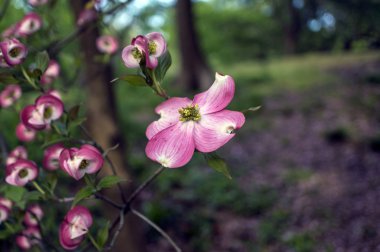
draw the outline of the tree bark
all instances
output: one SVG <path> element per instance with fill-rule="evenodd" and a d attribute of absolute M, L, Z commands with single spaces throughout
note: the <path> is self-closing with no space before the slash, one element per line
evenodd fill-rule
<path fill-rule="evenodd" d="M 109 82 L 113 79 L 111 65 L 96 62 L 94 57 L 98 52 L 96 46 L 96 40 L 100 35 L 99 29 L 97 27 L 86 30 L 79 38 L 80 50 L 83 55 L 84 72 L 83 77 L 86 95 L 86 105 L 87 117 L 86 126 L 92 137 L 104 150 L 119 144 L 118 148 L 108 153 L 109 157 L 114 165 L 118 176 L 130 180 L 130 176 L 127 170 L 127 164 L 125 156 L 125 142 L 119 129 L 116 110 L 115 97 L 113 87 Z M 132 215 L 127 215 L 125 219 L 125 223 L 123 228 L 114 247 L 114 251 L 142 251 L 139 234 L 138 229 L 133 225 L 134 220 Z M 71 0 L 71 5 L 76 19 L 88 0 Z M 111 221 L 117 216 L 119 212 L 105 204 L 103 210 L 105 214 Z M 116 201 L 120 201 L 119 191 L 115 187 L 105 192 L 106 196 Z M 110 166 L 105 162 L 101 175 L 109 175 L 113 173 Z M 131 189 L 124 186 L 123 190 L 128 193 Z"/>
<path fill-rule="evenodd" d="M 181 60 L 181 67 L 179 81 L 181 83 L 189 90 L 195 91 L 199 89 L 203 86 L 209 86 L 212 82 L 212 76 L 211 71 L 201 51 L 199 44 L 199 40 L 195 31 L 192 4 L 191 0 L 177 0 L 176 9 L 177 29 L 179 40 L 179 45 Z"/>

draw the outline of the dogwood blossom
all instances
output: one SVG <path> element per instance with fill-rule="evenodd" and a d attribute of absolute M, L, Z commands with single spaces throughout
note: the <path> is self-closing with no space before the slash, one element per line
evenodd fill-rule
<path fill-rule="evenodd" d="M 50 170 L 55 170 L 59 168 L 59 158 L 61 153 L 64 149 L 64 146 L 61 144 L 56 144 L 51 146 L 50 146 L 44 151 L 43 166 L 45 169 Z"/>
<path fill-rule="evenodd" d="M 38 175 L 38 169 L 35 163 L 29 160 L 23 159 L 18 159 L 16 162 L 6 166 L 6 176 L 5 180 L 8 184 L 18 186 L 25 186 L 29 181 L 33 181 Z"/>
<path fill-rule="evenodd" d="M 235 136 L 235 131 L 241 128 L 245 121 L 245 116 L 240 112 L 224 109 L 233 99 L 235 88 L 234 80 L 229 76 L 216 73 L 216 79 L 212 86 L 206 91 L 196 95 L 193 100 L 186 98 L 171 98 L 157 106 L 155 111 L 162 117 L 149 125 L 146 131 L 146 135 L 149 140 L 145 150 L 148 157 L 165 167 L 174 168 L 181 167 L 188 163 L 193 155 L 195 149 L 201 152 L 208 153 L 216 150 L 225 144 Z"/>
<path fill-rule="evenodd" d="M 16 84 L 9 84 L 11 85 L 7 85 L 4 90 L 0 93 L 0 107 L 6 108 L 14 104 L 21 96 L 22 92 L 20 86 Z"/>
<path fill-rule="evenodd" d="M 17 65 L 23 62 L 23 61 L 27 55 L 28 51 L 25 45 L 23 44 L 18 40 L 14 38 L 10 39 L 7 39 L 1 42 L 0 41 L 0 45 L 1 57 L 3 62 L 2 64 L 3 66 L 4 62 L 9 66 L 12 66 Z"/>
<path fill-rule="evenodd" d="M 116 52 L 119 46 L 119 44 L 116 38 L 112 36 L 108 35 L 105 35 L 98 38 L 97 37 L 96 43 L 97 47 L 100 52 L 108 54 L 112 54 Z"/>
<path fill-rule="evenodd" d="M 19 140 L 24 142 L 28 142 L 32 141 L 35 137 L 36 136 L 36 132 L 34 129 L 26 127 L 21 121 L 16 127 L 16 136 L 18 139 Z"/>

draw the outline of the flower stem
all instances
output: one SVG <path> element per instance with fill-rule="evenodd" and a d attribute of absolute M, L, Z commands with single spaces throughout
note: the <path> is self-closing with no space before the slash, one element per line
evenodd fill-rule
<path fill-rule="evenodd" d="M 89 231 L 87 234 L 89 239 L 90 239 L 91 242 L 97 250 L 97 251 L 101 251 L 101 249 L 99 245 L 97 243 L 94 238 Z"/>
<path fill-rule="evenodd" d="M 45 196 L 46 193 L 45 192 L 39 185 L 36 181 L 33 181 L 32 183 L 37 190 L 43 195 Z"/>

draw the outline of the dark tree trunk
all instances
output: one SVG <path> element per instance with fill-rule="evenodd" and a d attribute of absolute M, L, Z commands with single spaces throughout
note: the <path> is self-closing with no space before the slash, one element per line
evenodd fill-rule
<path fill-rule="evenodd" d="M 288 54 L 292 54 L 296 53 L 298 42 L 299 34 L 301 27 L 301 23 L 300 14 L 298 10 L 294 7 L 293 2 L 292 0 L 288 0 L 286 1 L 286 5 L 287 15 L 285 25 L 285 52 Z"/>
<path fill-rule="evenodd" d="M 176 8 L 177 30 L 179 38 L 179 45 L 181 60 L 181 67 L 180 74 L 178 81 L 182 84 L 189 90 L 197 90 L 201 87 L 211 85 L 212 81 L 212 73 L 201 51 L 198 38 L 195 30 L 193 13 L 191 0 L 177 0 Z"/>
<path fill-rule="evenodd" d="M 113 79 L 111 65 L 96 62 L 94 57 L 97 53 L 96 43 L 96 39 L 99 35 L 99 29 L 91 27 L 80 36 L 79 40 L 81 53 L 83 54 L 84 74 L 83 72 L 86 96 L 86 104 L 87 118 L 86 125 L 91 135 L 102 148 L 106 149 L 119 144 L 119 148 L 109 152 L 109 156 L 115 166 L 118 176 L 131 180 L 127 170 L 127 163 L 125 157 L 125 142 L 119 130 L 117 117 L 114 91 L 110 82 Z M 125 219 L 124 227 L 118 238 L 113 251 L 141 251 L 138 230 L 133 224 L 132 216 L 128 215 Z M 77 19 L 80 12 L 84 7 L 87 0 L 71 0 L 71 5 Z M 103 209 L 104 213 L 111 221 L 118 216 L 118 212 L 106 204 Z M 115 188 L 106 191 L 107 196 L 116 201 L 120 201 L 119 191 Z M 106 162 L 101 173 L 107 175 L 112 174 L 111 169 Z M 131 189 L 126 187 L 122 189 L 127 193 Z"/>

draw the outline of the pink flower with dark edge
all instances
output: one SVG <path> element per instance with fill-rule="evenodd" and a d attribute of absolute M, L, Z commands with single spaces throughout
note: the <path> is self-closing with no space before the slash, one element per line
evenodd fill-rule
<path fill-rule="evenodd" d="M 10 66 L 18 65 L 18 64 L 22 63 L 25 58 L 27 55 L 27 48 L 18 40 L 14 38 L 10 39 L 7 39 L 1 42 L 0 43 L 0 48 L 4 61 Z"/>
<path fill-rule="evenodd" d="M 27 127 L 37 130 L 41 130 L 46 128 L 51 122 L 51 121 L 59 119 L 63 113 L 64 106 L 61 100 L 54 96 L 47 94 L 45 94 L 36 99 L 35 105 L 29 105 L 24 108 L 21 112 L 21 120 L 23 124 Z"/>
<path fill-rule="evenodd" d="M 68 212 L 60 226 L 59 233 L 59 237 L 60 243 L 62 247 L 68 250 L 73 250 L 78 247 L 83 240 L 85 235 L 88 231 L 92 224 L 92 218 L 91 214 L 88 209 L 82 206 L 76 206 Z"/>
<path fill-rule="evenodd" d="M 38 169 L 35 163 L 29 160 L 22 159 L 18 159 L 16 162 L 10 165 L 6 166 L 6 176 L 5 181 L 9 184 L 16 186 L 22 186 L 26 185 L 29 181 L 33 181 L 38 175 Z"/>
<path fill-rule="evenodd" d="M 35 140 L 34 139 L 36 135 L 36 131 L 33 129 L 26 127 L 21 121 L 16 127 L 16 137 L 21 141 L 25 142 L 29 142 L 33 140 Z"/>
<path fill-rule="evenodd" d="M 100 52 L 108 54 L 112 54 L 116 52 L 119 46 L 119 44 L 116 38 L 112 36 L 108 35 L 105 35 L 98 38 L 97 37 L 96 43 L 97 47 Z"/>
<path fill-rule="evenodd" d="M 28 3 L 33 6 L 38 6 L 46 4 L 48 1 L 49 0 L 28 0 Z"/>
<path fill-rule="evenodd" d="M 26 148 L 22 146 L 17 146 L 16 148 L 11 151 L 8 155 L 6 162 L 6 165 L 9 165 L 15 163 L 17 160 L 22 159 L 27 159 L 28 155 Z"/>
<path fill-rule="evenodd" d="M 224 109 L 231 101 L 234 95 L 235 86 L 234 81 L 230 76 L 216 73 L 216 79 L 212 86 L 206 91 L 196 95 L 192 101 L 187 98 L 171 98 L 157 106 L 155 111 L 162 117 L 149 125 L 146 131 L 146 135 L 149 141 L 146 147 L 146 155 L 151 159 L 159 163 L 164 167 L 173 168 L 181 167 L 188 163 L 193 155 L 195 148 L 200 152 L 208 153 L 216 150 L 228 142 L 235 134 L 235 130 L 241 128 L 245 121 L 245 117 L 241 112 L 226 110 Z"/>
<path fill-rule="evenodd" d="M 11 85 L 7 85 L 5 89 L 0 93 L 0 107 L 1 107 L 5 108 L 10 106 L 21 97 L 22 92 L 20 86 L 15 84 L 9 84 Z"/>
<path fill-rule="evenodd" d="M 34 33 L 39 30 L 42 26 L 42 21 L 41 17 L 37 14 L 33 12 L 31 12 L 24 16 L 22 20 L 18 22 L 16 27 L 15 34 L 17 36 L 28 36 Z"/>
<path fill-rule="evenodd" d="M 41 239 L 41 236 L 39 228 L 35 227 L 28 227 L 27 229 L 23 230 L 21 234 L 16 237 L 16 243 L 21 249 L 25 250 L 29 250 L 33 245 L 38 244 Z"/>
<path fill-rule="evenodd" d="M 145 60 L 146 67 L 153 69 L 158 66 L 158 57 L 165 53 L 166 49 L 166 42 L 164 38 L 161 33 L 156 32 L 152 32 L 144 36 L 140 35 L 132 39 L 131 45 L 129 45 L 123 49 L 122 54 L 122 58 L 126 67 L 131 68 L 139 67 L 142 60 Z"/>
<path fill-rule="evenodd" d="M 41 77 L 41 84 L 49 84 L 53 82 L 59 75 L 60 71 L 60 67 L 56 60 L 51 60 L 50 59 L 49 64 L 46 70 Z"/>
<path fill-rule="evenodd" d="M 24 216 L 24 223 L 28 226 L 38 226 L 44 214 L 43 211 L 39 205 L 35 204 L 27 208 L 26 212 Z"/>
<path fill-rule="evenodd" d="M 82 145 L 79 149 L 77 148 L 64 149 L 61 153 L 59 160 L 60 167 L 72 177 L 78 180 L 82 178 L 85 174 L 91 174 L 95 173 L 100 170 L 103 165 L 104 161 L 103 157 L 99 150 L 93 146 L 85 144 L 87 145 Z"/>
<path fill-rule="evenodd" d="M 63 149 L 64 151 L 64 146 L 61 144 L 57 144 L 50 146 L 44 151 L 43 166 L 45 169 L 50 170 L 55 170 L 59 168 L 59 158 L 62 151 Z"/>
<path fill-rule="evenodd" d="M 97 16 L 97 12 L 92 8 L 88 9 L 83 9 L 79 15 L 77 22 L 77 25 L 80 26 L 84 25 L 95 20 L 96 20 Z"/>

